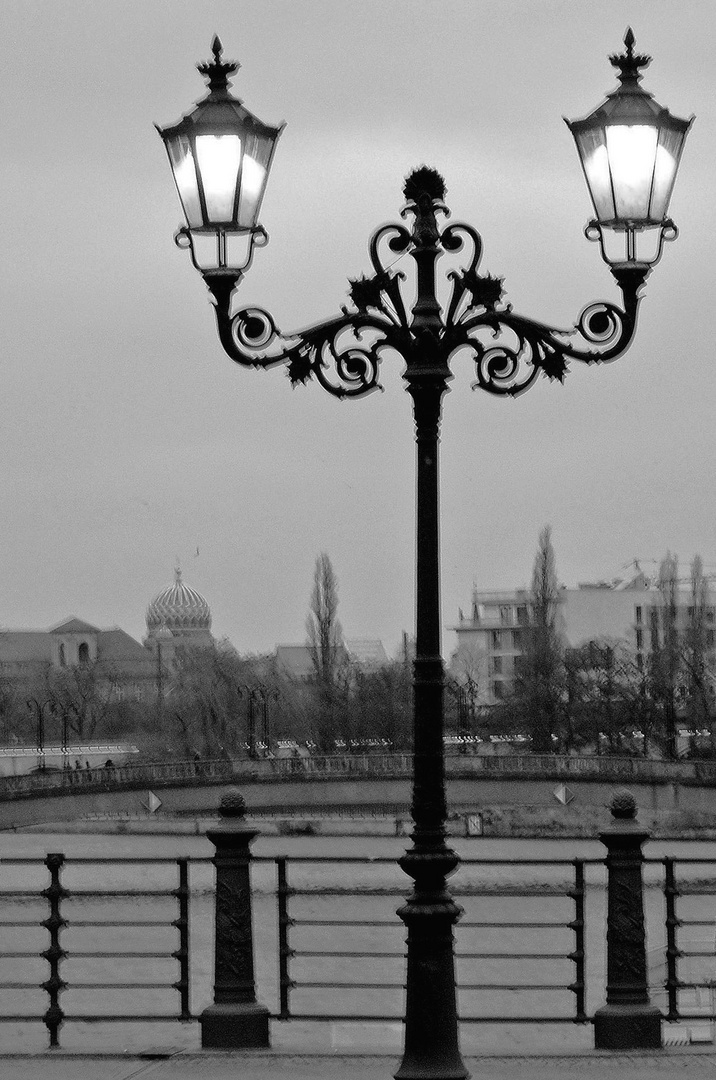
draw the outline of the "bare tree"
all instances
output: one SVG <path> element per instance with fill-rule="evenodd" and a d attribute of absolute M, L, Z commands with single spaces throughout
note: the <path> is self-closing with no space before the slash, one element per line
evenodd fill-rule
<path fill-rule="evenodd" d="M 563 657 L 557 629 L 557 613 L 559 601 L 559 592 L 554 551 L 551 539 L 551 528 L 545 525 L 540 534 L 533 569 L 530 602 L 530 623 L 526 637 L 527 645 L 521 682 L 525 705 L 527 709 L 533 751 L 539 753 L 551 752 L 555 749 L 552 735 L 558 733 L 563 693 Z"/>
<path fill-rule="evenodd" d="M 319 700 L 316 739 L 325 751 L 331 748 L 331 740 L 334 736 L 336 700 L 340 673 L 345 664 L 342 629 L 337 617 L 338 597 L 338 584 L 328 553 L 322 552 L 316 559 L 309 614 L 306 621 L 307 641 L 315 673 Z"/>
<path fill-rule="evenodd" d="M 47 685 L 49 699 L 54 705 L 57 713 L 66 724 L 69 735 L 74 735 L 80 743 L 91 740 L 102 725 L 108 714 L 114 691 L 113 681 L 109 672 L 95 663 L 85 663 L 74 667 L 48 672 Z"/>
<path fill-rule="evenodd" d="M 660 703 L 663 714 L 663 725 L 666 756 L 672 759 L 676 757 L 676 698 L 679 672 L 681 665 L 681 647 L 678 624 L 678 557 L 668 551 L 659 567 L 657 585 L 660 595 L 659 607 L 652 610 L 650 673 L 652 694 L 656 702 Z"/>
<path fill-rule="evenodd" d="M 338 671 L 341 665 L 343 640 L 341 625 L 337 618 L 338 596 L 338 584 L 328 553 L 322 552 L 316 559 L 313 584 L 310 601 L 310 611 L 306 621 L 308 644 L 317 679 L 323 687 L 335 687 Z"/>
<path fill-rule="evenodd" d="M 691 564 L 690 573 L 691 592 L 687 623 L 682 646 L 682 656 L 686 685 L 686 710 L 689 727 L 700 731 L 710 729 L 712 672 L 708 660 L 708 614 L 710 602 L 708 581 L 704 574 L 701 556 L 696 554 Z M 713 744 L 713 732 L 710 740 Z"/>

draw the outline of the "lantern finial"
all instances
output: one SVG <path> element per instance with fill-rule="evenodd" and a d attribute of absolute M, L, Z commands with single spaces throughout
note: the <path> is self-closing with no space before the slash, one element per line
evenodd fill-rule
<path fill-rule="evenodd" d="M 651 57 L 645 54 L 634 54 L 635 37 L 631 27 L 628 27 L 624 37 L 625 53 L 613 55 L 609 57 L 611 64 L 620 69 L 619 79 L 622 85 L 631 84 L 635 85 L 641 80 L 642 76 L 639 69 L 647 67 L 651 61 Z"/>
<path fill-rule="evenodd" d="M 211 47 L 214 58 L 212 62 L 197 65 L 198 70 L 208 81 L 209 88 L 212 93 L 221 92 L 226 92 L 231 85 L 228 78 L 239 70 L 240 63 L 232 61 L 221 61 L 223 48 L 220 38 L 216 34 L 213 39 Z"/>

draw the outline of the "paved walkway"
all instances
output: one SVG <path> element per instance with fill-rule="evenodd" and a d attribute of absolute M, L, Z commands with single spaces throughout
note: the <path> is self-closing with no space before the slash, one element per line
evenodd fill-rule
<path fill-rule="evenodd" d="M 212 1051 L 195 1052 L 185 1050 L 159 1058 L 74 1055 L 59 1051 L 36 1056 L 0 1057 L 1 1080 L 255 1080 L 374 1080 L 390 1080 L 399 1062 L 394 1056 L 334 1055 L 312 1056 L 260 1051 L 231 1053 Z M 688 1080 L 713 1080 L 716 1075 L 716 1050 L 710 1048 L 667 1048 L 657 1053 L 600 1053 L 536 1056 L 523 1055 L 467 1057 L 466 1064 L 474 1080 L 594 1080 L 622 1077 L 627 1080 L 660 1080 L 685 1072 Z"/>

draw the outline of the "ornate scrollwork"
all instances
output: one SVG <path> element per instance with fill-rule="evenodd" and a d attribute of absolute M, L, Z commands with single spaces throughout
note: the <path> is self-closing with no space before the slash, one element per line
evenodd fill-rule
<path fill-rule="evenodd" d="M 251 306 L 230 314 L 232 294 L 242 277 L 210 272 L 203 274 L 215 299 L 219 334 L 226 352 L 239 364 L 265 368 L 283 363 L 293 385 L 315 378 L 332 396 L 356 398 L 379 388 L 379 368 L 385 352 L 394 351 L 406 362 L 406 379 L 421 368 L 426 332 L 432 335 L 432 356 L 436 347 L 445 369 L 448 361 L 462 352 L 472 356 L 476 373 L 475 387 L 500 396 L 520 394 L 533 384 L 540 373 L 562 382 L 571 358 L 587 363 L 606 362 L 622 354 L 633 336 L 640 288 L 650 269 L 648 264 L 618 264 L 611 267 L 624 298 L 624 309 L 604 300 L 586 306 L 572 329 L 556 329 L 514 313 L 510 305 L 503 303 L 503 279 L 478 272 L 483 246 L 479 232 L 465 223 L 452 223 L 438 230 L 435 214 L 450 213 L 439 198 L 412 194 L 403 214 L 415 215 L 412 230 L 398 223 L 384 225 L 372 236 L 369 248 L 373 274 L 349 280 L 350 307 L 343 307 L 340 316 L 284 337 L 269 312 Z M 443 307 L 436 298 L 434 265 L 440 252 L 464 257 L 463 265 L 446 272 L 451 294 Z M 412 309 L 406 302 L 406 273 L 392 267 L 405 254 L 413 255 L 417 268 L 417 298 Z"/>

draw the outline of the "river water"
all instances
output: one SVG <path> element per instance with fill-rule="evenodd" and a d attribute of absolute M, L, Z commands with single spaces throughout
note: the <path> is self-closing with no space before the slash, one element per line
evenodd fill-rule
<path fill-rule="evenodd" d="M 296 956 L 290 974 L 298 982 L 404 982 L 404 927 L 395 913 L 410 884 L 395 862 L 408 843 L 400 837 L 308 837 L 258 836 L 253 846 L 254 925 L 258 999 L 278 1012 L 278 957 L 275 856 L 321 860 L 341 856 L 392 860 L 372 864 L 289 862 L 289 882 L 304 894 L 290 898 L 290 914 L 299 923 L 290 930 L 290 944 L 298 953 L 336 951 L 351 952 L 351 958 Z M 573 1015 L 575 997 L 566 987 L 575 977 L 574 963 L 566 959 L 517 959 L 459 958 L 464 953 L 569 953 L 575 946 L 574 932 L 567 928 L 477 928 L 471 922 L 568 922 L 575 917 L 572 899 L 553 894 L 574 880 L 570 865 L 522 865 L 514 860 L 603 859 L 604 850 L 598 841 L 456 838 L 450 842 L 465 861 L 451 882 L 465 915 L 456 928 L 457 974 L 461 1017 Z M 172 982 L 179 976 L 175 959 L 90 956 L 95 952 L 170 952 L 178 946 L 177 931 L 169 925 L 178 913 L 174 900 L 153 897 L 73 898 L 64 901 L 63 914 L 69 922 L 61 941 L 68 954 L 61 971 L 69 986 L 60 999 L 67 1014 L 177 1013 L 177 991 L 155 988 L 123 990 L 103 988 L 105 982 Z M 43 858 L 47 852 L 62 852 L 68 859 L 62 883 L 74 893 L 105 887 L 120 890 L 176 888 L 175 864 L 91 863 L 87 859 L 211 857 L 214 848 L 203 836 L 6 833 L 0 837 L 0 891 L 24 890 L 37 895 L 49 882 L 43 865 L 16 864 L 12 859 Z M 290 996 L 293 1012 L 340 1013 L 347 1019 L 329 1024 L 291 1022 L 271 1025 L 274 1045 L 399 1050 L 403 989 L 341 990 L 297 987 Z M 46 960 L 10 957 L 10 951 L 40 952 L 49 945 L 47 931 L 38 925 L 48 914 L 47 901 L 31 898 L 0 898 L 0 982 L 42 982 L 49 974 Z M 196 1013 L 210 1003 L 213 960 L 213 867 L 202 861 L 190 867 L 191 1010 Z M 198 1024 L 110 1024 L 67 1021 L 61 1034 L 63 1048 L 136 1048 L 158 1043 L 197 1046 Z M 589 1047 L 591 1026 L 463 1023 L 464 1048 Z M 603 1003 L 605 937 L 604 868 L 597 864 L 587 868 L 586 931 L 588 1014 Z M 680 900 L 679 916 L 703 923 L 682 928 L 679 944 L 716 954 L 716 895 L 707 891 L 716 880 L 716 862 L 682 866 L 681 873 L 697 879 L 706 892 Z M 663 971 L 664 911 L 661 865 L 645 866 L 645 902 L 650 963 L 656 985 Z M 646 858 L 716 859 L 716 842 L 659 841 L 645 845 Z M 44 1047 L 47 1038 L 42 1024 L 0 1023 L 0 1050 Z M 0 990 L 0 1015 L 44 1012 L 48 998 L 41 990 Z M 311 925 L 311 919 L 380 920 L 381 927 Z M 77 923 L 121 921 L 136 923 L 163 920 L 165 926 L 91 927 Z M 698 961 L 693 977 L 716 978 L 716 956 Z M 352 1014 L 385 1014 L 384 1023 L 350 1024 Z M 465 990 L 477 982 L 510 984 L 506 990 Z M 555 990 L 518 989 L 524 983 L 556 983 Z M 17 917 L 35 924 L 21 930 L 1 925 Z M 360 956 L 364 951 L 386 951 L 396 956 L 378 960 Z M 490 895 L 509 884 L 520 894 L 514 898 Z M 685 1005 L 709 1004 L 702 996 Z M 381 895 L 359 895 L 371 887 Z M 663 1005 L 657 986 L 653 1000 Z"/>

